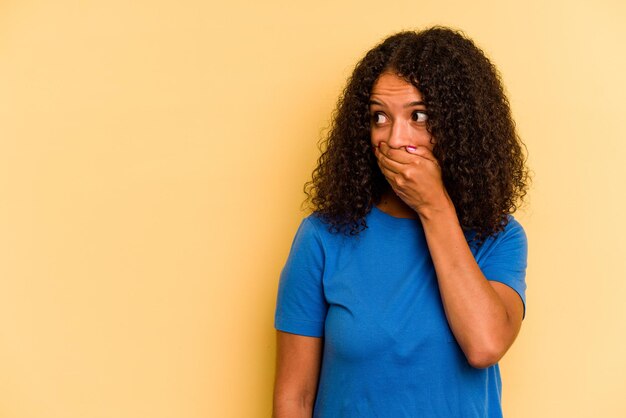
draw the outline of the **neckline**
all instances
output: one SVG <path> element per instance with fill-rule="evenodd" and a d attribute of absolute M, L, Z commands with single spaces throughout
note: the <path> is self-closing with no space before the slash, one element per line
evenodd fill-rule
<path fill-rule="evenodd" d="M 403 225 L 414 225 L 421 226 L 421 221 L 418 216 L 418 218 L 404 218 L 396 217 L 385 212 L 380 209 L 374 204 L 372 207 L 371 213 L 382 222 L 388 225 L 394 226 Z"/>

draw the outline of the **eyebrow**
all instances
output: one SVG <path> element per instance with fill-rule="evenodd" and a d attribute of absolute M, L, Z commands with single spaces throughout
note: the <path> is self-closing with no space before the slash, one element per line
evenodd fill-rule
<path fill-rule="evenodd" d="M 416 106 L 424 105 L 425 107 L 425 103 L 422 101 L 414 101 L 409 103 L 408 103 L 403 106 L 405 108 Z M 376 105 L 385 106 L 384 104 L 375 100 L 370 100 L 369 103 L 369 105 Z"/>

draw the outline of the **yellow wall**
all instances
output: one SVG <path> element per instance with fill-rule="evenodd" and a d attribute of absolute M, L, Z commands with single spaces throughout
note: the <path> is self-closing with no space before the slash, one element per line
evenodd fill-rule
<path fill-rule="evenodd" d="M 438 23 L 462 28 L 483 47 L 501 70 L 521 135 L 527 144 L 535 179 L 526 210 L 517 214 L 529 235 L 528 312 L 519 339 L 502 363 L 506 417 L 626 417 L 626 249 L 623 217 L 626 144 L 623 126 L 626 95 L 626 7 L 622 1 L 460 1 L 230 1 L 219 4 L 203 1 L 21 1 L 0 2 L 0 416 L 14 418 L 269 417 L 275 349 L 273 315 L 278 276 L 301 216 L 302 184 L 308 179 L 317 157 L 316 141 L 357 58 L 390 32 Z"/>

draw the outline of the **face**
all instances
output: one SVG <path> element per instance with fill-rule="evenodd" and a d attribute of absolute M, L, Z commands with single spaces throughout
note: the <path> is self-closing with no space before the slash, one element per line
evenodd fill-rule
<path fill-rule="evenodd" d="M 388 72 L 383 72 L 374 84 L 370 97 L 369 109 L 371 124 L 371 141 L 373 146 L 377 147 L 379 143 L 385 142 L 392 148 L 398 149 L 408 146 L 424 146 L 432 150 L 434 141 L 427 129 L 428 114 L 420 92 L 416 87 L 395 74 Z"/>

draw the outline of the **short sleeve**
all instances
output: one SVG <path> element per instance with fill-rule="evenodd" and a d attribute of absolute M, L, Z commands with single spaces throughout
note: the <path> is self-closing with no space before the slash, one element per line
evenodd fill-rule
<path fill-rule="evenodd" d="M 522 300 L 524 307 L 524 318 L 526 311 L 526 275 L 528 248 L 527 237 L 523 228 L 515 218 L 510 217 L 507 225 L 504 231 L 500 232 L 490 244 L 487 251 L 478 263 L 483 273 L 488 280 L 493 281 L 497 281 L 506 284 L 517 292 Z"/>
<path fill-rule="evenodd" d="M 277 296 L 274 326 L 278 330 L 296 334 L 314 337 L 322 337 L 324 333 L 324 324 L 328 307 L 323 291 L 324 255 L 323 245 L 315 226 L 310 218 L 304 218 L 297 231 L 287 260 L 281 272 Z"/>

